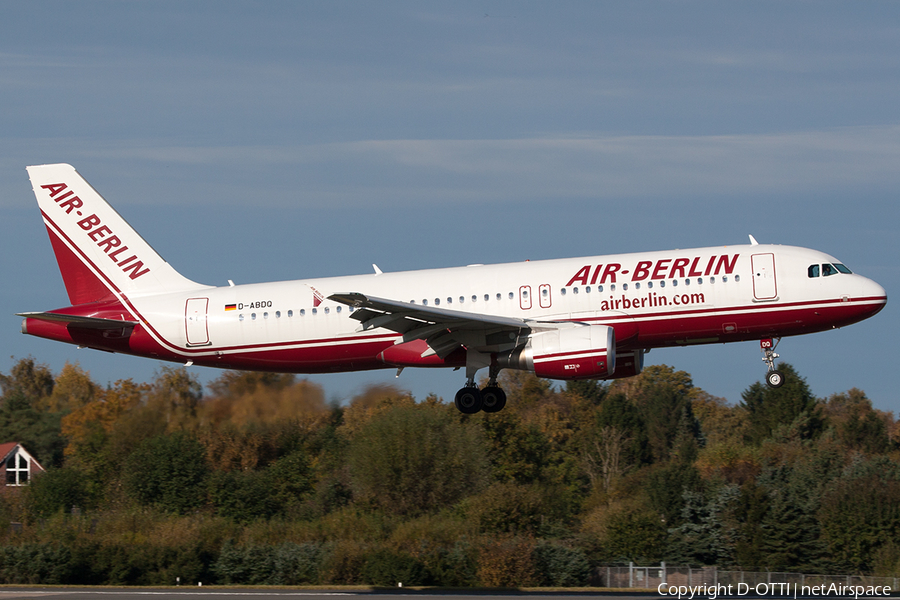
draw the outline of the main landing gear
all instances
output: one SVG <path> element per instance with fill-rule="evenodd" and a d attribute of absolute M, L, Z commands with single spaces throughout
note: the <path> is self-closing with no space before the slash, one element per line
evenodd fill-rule
<path fill-rule="evenodd" d="M 458 391 L 455 397 L 455 404 L 458 410 L 465 414 L 474 414 L 482 410 L 487 413 L 493 413 L 502 410 L 506 403 L 506 394 L 498 385 L 496 380 L 499 370 L 491 367 L 488 385 L 480 391 L 474 381 L 474 374 L 469 378 L 465 386 Z"/>
<path fill-rule="evenodd" d="M 771 339 L 764 339 L 760 341 L 760 346 L 764 356 L 762 360 L 767 364 L 768 370 L 766 377 L 766 382 L 769 387 L 773 388 L 777 388 L 782 386 L 784 382 L 784 377 L 782 373 L 774 368 L 775 359 L 780 356 L 774 351 L 780 341 L 781 338 L 775 338 L 774 341 Z"/>

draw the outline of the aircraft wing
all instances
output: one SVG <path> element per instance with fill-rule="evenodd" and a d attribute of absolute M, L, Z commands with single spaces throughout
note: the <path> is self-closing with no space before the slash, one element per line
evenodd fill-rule
<path fill-rule="evenodd" d="M 350 317 L 361 322 L 360 331 L 376 328 L 385 328 L 401 334 L 403 343 L 419 339 L 425 340 L 434 353 L 443 358 L 461 346 L 484 352 L 511 349 L 524 342 L 533 329 L 553 328 L 553 323 L 542 323 L 521 319 L 439 308 L 368 296 L 360 293 L 341 293 L 329 295 L 328 299 L 356 308 Z"/>

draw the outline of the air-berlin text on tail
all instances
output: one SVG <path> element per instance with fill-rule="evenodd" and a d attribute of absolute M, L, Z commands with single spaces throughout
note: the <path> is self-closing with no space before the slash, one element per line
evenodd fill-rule
<path fill-rule="evenodd" d="M 631 269 L 622 269 L 622 265 L 618 263 L 587 265 L 578 270 L 565 286 L 571 286 L 575 284 L 591 285 L 617 282 L 617 276 L 631 275 L 630 281 L 656 280 L 716 275 L 730 275 L 734 271 L 739 254 L 732 255 L 714 255 L 707 258 L 698 256 L 694 257 L 665 258 L 654 261 L 640 261 Z"/>
<path fill-rule="evenodd" d="M 96 214 L 84 215 L 82 209 L 85 203 L 64 183 L 41 185 L 41 187 L 49 191 L 50 196 L 68 216 L 74 211 L 78 226 L 87 233 L 91 240 L 133 280 L 149 272 L 149 267 L 144 268 L 144 263 L 134 254 L 128 254 L 128 249 L 109 227 L 101 223 L 101 219 Z"/>

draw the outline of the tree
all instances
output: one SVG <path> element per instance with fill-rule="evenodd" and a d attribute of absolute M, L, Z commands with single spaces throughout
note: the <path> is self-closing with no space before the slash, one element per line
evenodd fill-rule
<path fill-rule="evenodd" d="M 601 432 L 605 430 L 619 432 L 622 437 L 622 449 L 621 462 L 623 466 L 639 465 L 649 463 L 651 459 L 651 455 L 644 422 L 640 412 L 633 402 L 628 399 L 624 393 L 609 393 L 606 398 L 601 404 L 596 417 L 596 431 Z"/>
<path fill-rule="evenodd" d="M 679 430 L 679 424 L 686 419 L 691 422 L 689 429 L 695 435 L 699 435 L 699 429 L 693 425 L 694 418 L 691 409 L 691 398 L 698 393 L 694 388 L 689 374 L 683 371 L 675 371 L 672 367 L 664 365 L 653 365 L 645 368 L 640 375 L 624 380 L 615 380 L 609 392 L 623 394 L 639 411 L 646 435 L 650 453 L 654 462 L 663 461 L 669 458 Z"/>
<path fill-rule="evenodd" d="M 199 383 L 195 374 L 189 373 L 185 367 L 176 368 L 163 365 L 152 383 L 147 402 L 156 410 L 160 411 L 164 415 L 169 431 L 193 428 L 198 404 L 202 396 L 202 387 Z"/>
<path fill-rule="evenodd" d="M 849 449 L 872 454 L 888 452 L 891 446 L 886 422 L 893 419 L 887 415 L 883 415 L 873 409 L 871 402 L 862 390 L 854 388 L 846 392 L 832 395 L 823 404 L 823 411 L 829 423 L 834 429 L 839 440 Z"/>
<path fill-rule="evenodd" d="M 81 369 L 79 365 L 66 362 L 60 374 L 56 377 L 52 392 L 49 397 L 45 397 L 39 404 L 41 409 L 50 412 L 71 412 L 93 401 L 99 392 L 99 388 L 91 379 L 89 374 Z"/>
<path fill-rule="evenodd" d="M 127 493 L 141 504 L 147 506 L 155 506 L 163 511 L 184 514 L 200 506 L 205 498 L 204 481 L 209 471 L 205 459 L 205 449 L 195 438 L 183 432 L 157 436 L 144 441 L 126 460 L 123 481 Z"/>
<path fill-rule="evenodd" d="M 405 515 L 418 514 L 447 506 L 476 491 L 484 484 L 487 474 L 484 444 L 478 427 L 470 423 L 461 423 L 446 407 L 398 406 L 371 418 L 351 439 L 348 459 L 355 497 L 368 499 L 387 512 Z"/>
<path fill-rule="evenodd" d="M 52 394 L 54 383 L 53 375 L 46 365 L 36 364 L 32 357 L 20 359 L 15 364 L 8 375 L 0 374 L 0 390 L 2 394 L 0 398 L 4 406 L 10 403 L 14 403 L 13 411 L 26 407 L 39 408 L 42 401 Z"/>
<path fill-rule="evenodd" d="M 284 389 L 294 384 L 296 376 L 292 374 L 263 372 L 241 371 L 233 371 L 229 370 L 224 372 L 207 386 L 213 395 L 222 398 L 236 398 L 243 395 L 251 394 L 259 389 L 276 390 Z"/>
<path fill-rule="evenodd" d="M 803 434 L 808 439 L 820 433 L 823 428 L 822 420 L 817 409 L 817 402 L 805 380 L 798 375 L 792 366 L 786 363 L 779 363 L 778 368 L 784 376 L 784 384 L 776 389 L 759 382 L 754 383 L 743 393 L 741 406 L 747 411 L 749 426 L 747 437 L 749 442 L 757 445 L 771 436 L 774 430 L 780 425 L 793 423 L 798 417 L 805 414 L 809 420 L 808 431 Z"/>
<path fill-rule="evenodd" d="M 662 558 L 666 544 L 666 527 L 660 516 L 653 511 L 639 506 L 633 506 L 615 512 L 609 516 L 606 528 L 605 544 L 609 558 L 613 559 L 640 562 L 656 562 Z"/>
<path fill-rule="evenodd" d="M 818 516 L 822 530 L 822 537 L 828 545 L 829 552 L 843 567 L 859 572 L 871 572 L 875 567 L 880 552 L 888 548 L 900 538 L 900 468 L 890 460 L 860 460 L 845 471 L 842 477 L 833 481 L 823 496 Z"/>
<path fill-rule="evenodd" d="M 729 565 L 734 563 L 734 552 L 737 539 L 736 523 L 729 517 L 736 507 L 741 492 L 737 485 L 732 484 L 720 487 L 710 500 L 706 501 L 701 493 L 685 489 L 684 496 L 685 502 L 681 517 L 682 524 L 675 528 L 669 529 L 670 545 L 668 552 L 672 561 L 678 564 Z"/>

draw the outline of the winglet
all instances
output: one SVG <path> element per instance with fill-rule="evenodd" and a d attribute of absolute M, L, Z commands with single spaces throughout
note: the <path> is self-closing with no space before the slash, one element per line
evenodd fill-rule
<path fill-rule="evenodd" d="M 760 245 L 759 244 L 753 235 L 749 235 L 749 238 L 752 246 Z"/>

